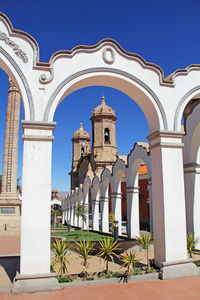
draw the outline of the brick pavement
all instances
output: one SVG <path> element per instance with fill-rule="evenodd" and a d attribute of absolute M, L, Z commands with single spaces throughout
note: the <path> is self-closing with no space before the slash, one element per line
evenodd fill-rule
<path fill-rule="evenodd" d="M 192 278 L 188 278 L 172 280 L 162 281 L 158 280 L 138 282 L 114 284 L 109 285 L 77 287 L 66 287 L 59 291 L 44 292 L 15 295 L 9 294 L 4 292 L 0 292 L 0 300 L 69 300 L 82 300 L 80 299 L 89 300 L 135 300 L 200 300 L 200 277 L 194 277 Z"/>

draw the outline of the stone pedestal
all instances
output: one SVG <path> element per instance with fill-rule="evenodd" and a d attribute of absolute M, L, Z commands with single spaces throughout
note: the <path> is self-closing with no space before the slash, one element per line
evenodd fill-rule
<path fill-rule="evenodd" d="M 0 196 L 0 236 L 6 236 L 4 235 L 13 236 L 19 236 L 21 231 L 21 201 L 19 200 L 19 196 L 15 193 L 1 193 Z"/>
<path fill-rule="evenodd" d="M 54 273 L 43 274 L 35 275 L 20 275 L 18 272 L 13 283 L 12 292 L 13 294 L 17 294 L 31 292 L 47 291 L 54 290 L 60 290 L 61 288 L 56 278 L 56 274 Z"/>
<path fill-rule="evenodd" d="M 175 261 L 169 262 L 163 262 L 160 269 L 159 274 L 159 279 L 165 280 L 179 278 L 196 276 L 200 275 L 200 271 L 198 267 L 194 264 L 192 259 L 186 259 L 184 260 Z"/>

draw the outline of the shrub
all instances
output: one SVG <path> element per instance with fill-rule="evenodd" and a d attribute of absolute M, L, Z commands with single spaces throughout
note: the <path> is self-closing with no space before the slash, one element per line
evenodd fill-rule
<path fill-rule="evenodd" d="M 137 242 L 139 246 L 139 247 L 145 251 L 145 255 L 147 259 L 147 264 L 149 270 L 150 268 L 150 264 L 149 255 L 150 249 L 151 251 L 150 245 L 153 240 L 153 237 L 151 233 L 148 233 L 147 231 L 144 233 L 140 233 L 139 237 L 136 237 Z"/>
<path fill-rule="evenodd" d="M 52 247 L 51 248 L 55 256 L 52 263 L 52 266 L 55 272 L 56 270 L 58 275 L 59 276 L 63 277 L 64 274 L 68 271 L 67 268 L 67 264 L 69 264 L 69 262 L 67 259 L 67 253 L 70 248 L 70 244 L 69 241 L 66 245 L 65 241 L 56 239 L 55 242 L 52 243 Z"/>
<path fill-rule="evenodd" d="M 97 254 L 98 256 L 103 258 L 106 263 L 106 274 L 108 274 L 108 264 L 109 260 L 112 260 L 113 262 L 113 256 L 118 257 L 118 255 L 114 252 L 117 250 L 119 250 L 119 246 L 117 245 L 117 241 L 112 240 L 114 239 L 108 238 L 104 238 L 103 240 L 99 242 L 100 244 L 100 250 Z"/>

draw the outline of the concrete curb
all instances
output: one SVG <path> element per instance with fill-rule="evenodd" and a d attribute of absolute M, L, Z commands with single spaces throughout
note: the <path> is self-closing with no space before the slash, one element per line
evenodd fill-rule
<path fill-rule="evenodd" d="M 70 287 L 83 286 L 87 286 L 111 284 L 116 284 L 123 283 L 123 280 L 119 281 L 121 280 L 118 278 L 109 278 L 111 279 L 107 279 L 91 280 L 92 281 L 88 280 L 84 281 L 76 282 L 60 283 L 61 287 Z M 128 282 L 144 281 L 149 280 L 153 280 L 158 279 L 158 274 L 157 272 L 155 273 L 145 274 L 141 275 L 137 275 L 131 276 L 128 280 Z"/>

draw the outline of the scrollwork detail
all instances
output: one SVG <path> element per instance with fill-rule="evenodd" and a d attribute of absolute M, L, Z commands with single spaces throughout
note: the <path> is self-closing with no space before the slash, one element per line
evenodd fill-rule
<path fill-rule="evenodd" d="M 47 78 L 46 74 L 44 74 L 40 75 L 39 80 L 40 83 L 45 84 L 49 83 L 53 80 L 54 76 L 54 72 L 52 68 L 50 68 L 50 76 L 51 77 Z"/>

